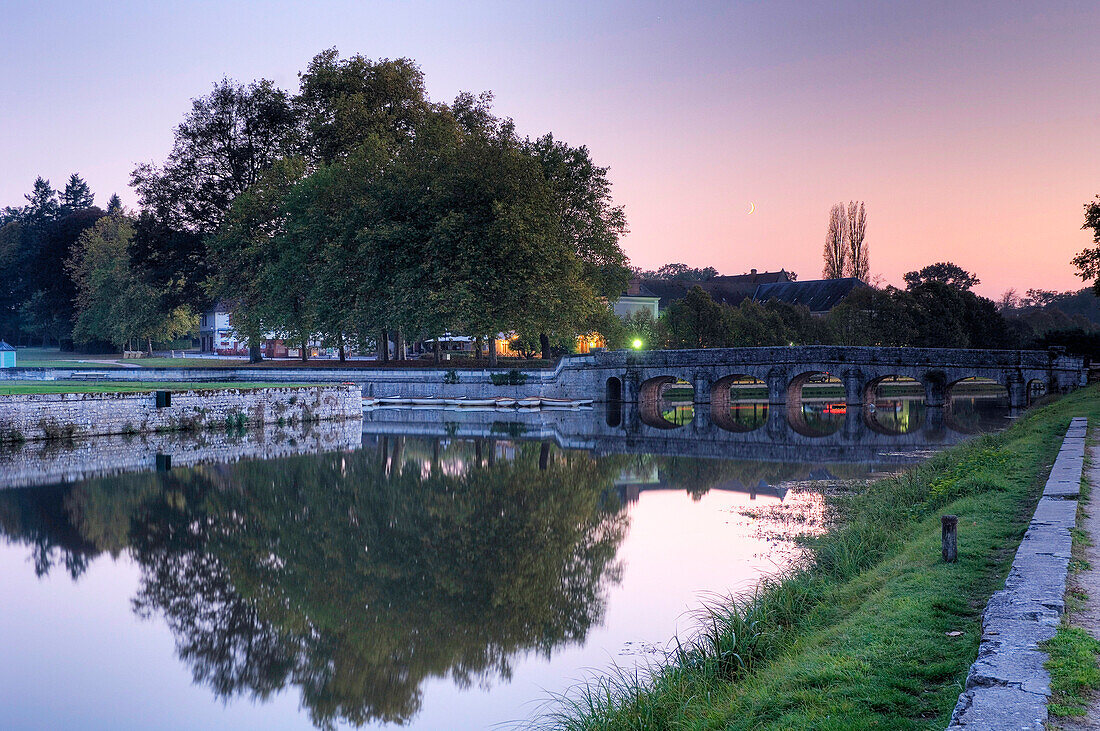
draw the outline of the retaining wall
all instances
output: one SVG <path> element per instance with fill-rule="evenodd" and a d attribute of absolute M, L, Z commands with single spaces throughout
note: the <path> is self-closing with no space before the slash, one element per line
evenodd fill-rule
<path fill-rule="evenodd" d="M 0 489 L 52 485 L 121 474 L 209 464 L 220 464 L 250 459 L 269 459 L 296 455 L 359 449 L 362 443 L 362 426 L 358 420 L 344 419 L 294 425 L 267 424 L 244 432 L 213 429 L 201 432 L 158 432 L 136 435 L 112 435 L 73 440 L 39 440 L 0 447 Z"/>
<path fill-rule="evenodd" d="M 1051 694 L 1049 673 L 1043 666 L 1048 657 L 1038 644 L 1053 637 L 1065 608 L 1064 597 L 1072 546 L 1071 529 L 1075 526 L 1083 465 L 1087 419 L 1073 418 L 1032 520 L 1017 552 L 1003 589 L 992 596 L 982 617 L 982 636 L 978 657 L 969 672 L 965 690 L 960 696 L 948 730 L 973 729 L 1044 729 L 1048 716 L 1047 705 Z"/>
<path fill-rule="evenodd" d="M 267 424 L 293 424 L 323 420 L 362 419 L 360 389 L 353 385 L 328 386 L 195 390 L 170 392 L 170 405 L 158 407 L 156 393 L 97 393 L 21 394 L 0 396 L 0 442 L 159 432 L 255 427 Z"/>

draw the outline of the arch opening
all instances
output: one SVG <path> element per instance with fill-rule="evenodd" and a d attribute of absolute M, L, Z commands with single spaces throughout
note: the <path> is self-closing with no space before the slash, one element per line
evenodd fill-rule
<path fill-rule="evenodd" d="M 1047 394 L 1047 383 L 1039 379 L 1030 379 L 1026 385 L 1026 402 L 1029 407 L 1037 400 L 1041 398 Z"/>
<path fill-rule="evenodd" d="M 863 416 L 865 424 L 874 431 L 884 434 L 899 435 L 915 431 L 921 427 L 925 421 L 926 409 L 924 384 L 908 376 L 889 375 L 874 379 L 865 388 Z"/>
<path fill-rule="evenodd" d="M 831 435 L 840 429 L 846 417 L 848 408 L 846 404 L 845 390 L 842 381 L 834 374 L 821 371 L 808 371 L 800 374 L 790 381 L 787 391 L 787 415 L 789 424 L 794 431 L 807 437 L 821 437 Z"/>
<path fill-rule="evenodd" d="M 947 385 L 945 421 L 949 428 L 962 433 L 976 433 L 1003 428 L 1011 413 L 1009 392 L 1005 385 L 988 378 L 978 377 L 970 377 L 957 380 Z"/>
<path fill-rule="evenodd" d="M 768 419 L 769 402 L 767 385 L 765 381 L 756 377 L 742 374 L 733 374 L 720 379 L 713 384 L 711 395 L 711 418 L 713 423 L 720 428 L 735 432 L 748 432 L 764 426 Z"/>
<path fill-rule="evenodd" d="M 622 403 L 622 381 L 617 377 L 609 377 L 606 382 L 605 389 L 605 406 L 606 410 L 605 419 L 607 426 L 612 427 L 619 427 L 622 423 L 623 404 Z"/>
<path fill-rule="evenodd" d="M 639 411 L 642 422 L 650 426 L 665 429 L 676 428 L 690 423 L 694 418 L 694 388 L 690 382 L 673 376 L 658 376 L 649 379 L 641 384 L 639 399 Z"/>

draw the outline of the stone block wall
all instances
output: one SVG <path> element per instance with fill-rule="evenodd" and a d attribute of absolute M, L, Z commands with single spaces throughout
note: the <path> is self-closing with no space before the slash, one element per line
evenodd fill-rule
<path fill-rule="evenodd" d="M 256 459 L 270 459 L 289 456 L 358 449 L 362 443 L 362 424 L 360 420 L 344 419 L 283 426 L 269 423 L 257 428 L 242 431 L 214 429 L 198 432 L 155 432 L 144 434 L 114 435 L 72 440 L 39 440 L 0 446 L 0 489 L 52 485 L 121 474 Z"/>
<path fill-rule="evenodd" d="M 267 424 L 283 425 L 334 419 L 362 419 L 361 391 L 354 385 L 326 386 L 195 390 L 171 392 L 170 405 L 158 407 L 156 393 L 99 393 L 21 394 L 0 396 L 0 442 L 159 432 L 253 428 Z"/>

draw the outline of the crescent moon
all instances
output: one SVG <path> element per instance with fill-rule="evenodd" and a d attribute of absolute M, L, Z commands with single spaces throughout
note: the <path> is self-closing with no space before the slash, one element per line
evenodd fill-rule
<path fill-rule="evenodd" d="M 755 205 L 754 203 L 750 201 L 750 205 L 748 213 L 750 215 L 754 213 L 755 209 Z"/>

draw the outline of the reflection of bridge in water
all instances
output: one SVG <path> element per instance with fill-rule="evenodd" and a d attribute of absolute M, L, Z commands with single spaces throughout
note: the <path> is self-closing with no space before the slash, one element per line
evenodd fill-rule
<path fill-rule="evenodd" d="M 637 404 L 623 403 L 592 411 L 567 411 L 515 412 L 458 410 L 380 409 L 364 413 L 363 434 L 472 439 L 515 439 L 553 442 L 563 449 L 585 450 L 597 455 L 632 454 L 797 463 L 848 463 L 904 465 L 925 459 L 927 451 L 945 448 L 968 438 L 971 433 L 953 428 L 950 407 L 927 407 L 918 427 L 901 434 L 870 426 L 875 421 L 866 408 L 847 408 L 844 414 L 833 415 L 839 423 L 833 433 L 813 433 L 797 425 L 800 419 L 788 419 L 788 408 L 769 408 L 765 423 L 750 431 L 729 431 L 712 421 L 709 409 L 695 409 L 691 422 L 673 429 L 645 424 Z"/>

